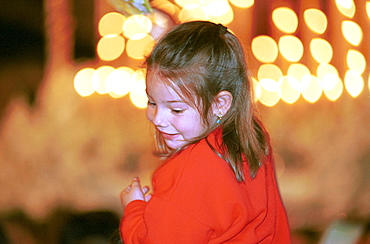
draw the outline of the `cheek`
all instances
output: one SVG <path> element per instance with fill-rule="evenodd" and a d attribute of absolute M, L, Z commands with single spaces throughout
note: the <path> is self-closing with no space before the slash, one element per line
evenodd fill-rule
<path fill-rule="evenodd" d="M 154 112 L 153 109 L 152 109 L 148 107 L 146 110 L 146 115 L 147 119 L 151 122 L 153 121 Z"/>

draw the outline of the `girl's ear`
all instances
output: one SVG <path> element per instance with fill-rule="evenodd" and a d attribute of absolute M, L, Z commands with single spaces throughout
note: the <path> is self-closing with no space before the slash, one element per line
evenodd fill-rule
<path fill-rule="evenodd" d="M 222 91 L 217 94 L 213 103 L 212 109 L 215 116 L 224 116 L 228 111 L 231 106 L 233 98 L 232 94 L 230 92 L 226 91 Z"/>

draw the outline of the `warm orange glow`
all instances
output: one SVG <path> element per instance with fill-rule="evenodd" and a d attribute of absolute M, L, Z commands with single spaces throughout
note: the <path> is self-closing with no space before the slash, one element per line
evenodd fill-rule
<path fill-rule="evenodd" d="M 95 91 L 100 94 L 106 94 L 107 92 L 106 86 L 107 78 L 115 69 L 113 67 L 109 66 L 102 66 L 98 68 L 97 68 L 94 73 L 92 79 L 92 84 L 94 88 Z"/>
<path fill-rule="evenodd" d="M 338 71 L 337 70 L 333 65 L 329 64 L 320 64 L 317 69 L 317 76 L 321 83 L 321 85 L 324 91 L 330 91 L 334 89 L 337 85 L 338 82 L 341 82 Z"/>
<path fill-rule="evenodd" d="M 182 8 L 178 16 L 180 21 L 183 22 L 194 20 L 208 20 L 208 17 L 204 10 L 201 6 L 200 4 L 189 4 Z"/>
<path fill-rule="evenodd" d="M 311 40 L 310 45 L 310 50 L 311 54 L 315 60 L 319 63 L 328 63 L 332 60 L 333 54 L 333 49 L 330 43 L 327 41 L 323 39 L 319 38 L 315 38 Z"/>
<path fill-rule="evenodd" d="M 366 2 L 366 12 L 369 19 L 370 19 L 370 1 Z"/>
<path fill-rule="evenodd" d="M 251 44 L 252 52 L 256 59 L 264 63 L 271 63 L 275 61 L 278 55 L 278 48 L 276 43 L 274 39 L 269 36 L 263 35 L 259 36 L 258 36 L 253 39 Z"/>
<path fill-rule="evenodd" d="M 95 71 L 95 69 L 91 68 L 85 68 L 79 71 L 78 71 L 74 78 L 74 87 L 76 91 L 80 96 L 84 97 L 92 95 L 95 91 L 92 84 L 92 78 Z"/>
<path fill-rule="evenodd" d="M 363 37 L 363 33 L 361 28 L 356 22 L 346 20 L 342 22 L 342 33 L 345 39 L 351 44 L 355 46 L 358 46 L 361 42 Z"/>
<path fill-rule="evenodd" d="M 302 58 L 304 49 L 303 45 L 301 40 L 295 36 L 289 35 L 285 35 L 280 38 L 278 44 L 280 52 L 284 58 L 291 62 L 297 62 Z"/>
<path fill-rule="evenodd" d="M 254 97 L 254 101 L 257 102 L 261 96 L 261 87 L 258 81 L 254 78 L 252 78 L 253 84 Z"/>
<path fill-rule="evenodd" d="M 356 9 L 355 5 L 353 1 L 354 0 L 336 0 L 336 5 L 339 11 L 345 16 L 349 18 L 351 18 L 355 15 Z"/>
<path fill-rule="evenodd" d="M 218 1 L 213 2 L 213 4 L 209 4 L 205 9 L 206 13 L 208 14 L 209 20 L 216 23 L 220 23 L 224 25 L 228 25 L 229 24 L 233 21 L 234 17 L 234 14 L 232 9 L 228 3 L 228 2 L 223 0 L 222 3 L 218 0 Z M 209 7 L 214 8 L 215 6 L 213 5 L 216 5 L 218 8 L 222 7 L 223 9 L 222 11 L 216 10 L 214 11 L 210 11 Z M 218 5 L 215 4 L 220 4 Z"/>
<path fill-rule="evenodd" d="M 227 0 L 209 0 L 202 3 L 202 7 L 204 8 L 206 14 L 208 15 L 217 16 L 221 16 L 226 14 L 230 8 L 230 6 Z"/>
<path fill-rule="evenodd" d="M 322 89 L 319 81 L 316 77 L 312 76 L 306 76 L 305 79 L 306 77 L 309 81 L 309 84 L 305 90 L 303 91 L 302 92 L 302 97 L 307 101 L 311 103 L 313 103 L 315 102 L 321 97 L 322 93 Z"/>
<path fill-rule="evenodd" d="M 329 74 L 325 76 L 324 75 L 324 79 L 332 80 L 329 82 L 336 85 L 330 89 L 331 90 L 323 88 L 324 93 L 327 98 L 331 101 L 335 101 L 342 95 L 343 91 L 343 84 L 339 77 L 334 75 Z"/>
<path fill-rule="evenodd" d="M 132 77 L 132 83 L 130 95 L 130 99 L 133 104 L 137 107 L 141 109 L 146 108 L 148 99 L 147 98 L 146 92 L 145 75 L 143 70 L 136 70 Z"/>
<path fill-rule="evenodd" d="M 291 84 L 298 83 L 298 81 L 293 77 L 289 76 L 285 76 L 283 77 L 282 77 L 280 81 L 279 81 L 281 89 L 281 99 L 285 102 L 289 104 L 292 104 L 296 102 L 299 98 L 301 93 L 300 90 L 295 89 Z"/>
<path fill-rule="evenodd" d="M 187 6 L 192 4 L 196 4 L 200 5 L 201 4 L 201 0 L 175 0 L 175 3 L 178 5 L 183 8 Z"/>
<path fill-rule="evenodd" d="M 345 75 L 344 81 L 346 90 L 352 97 L 356 97 L 363 91 L 364 85 L 364 81 L 360 74 L 357 72 L 352 70 L 348 70 Z"/>
<path fill-rule="evenodd" d="M 267 79 L 265 78 L 271 79 L 275 81 L 279 81 L 283 74 L 280 68 L 277 66 L 273 64 L 264 64 L 260 66 L 258 70 L 257 75 L 258 80 Z"/>
<path fill-rule="evenodd" d="M 295 78 L 297 81 L 301 81 L 305 75 L 311 75 L 311 73 L 307 66 L 304 65 L 299 63 L 295 63 L 290 65 L 287 71 L 287 75 Z M 298 90 L 300 90 L 299 88 Z"/>
<path fill-rule="evenodd" d="M 366 60 L 363 54 L 360 52 L 356 50 L 351 50 L 353 49 L 349 50 L 346 57 L 347 65 L 350 70 L 353 70 L 361 74 L 365 71 L 366 65 Z"/>
<path fill-rule="evenodd" d="M 122 14 L 115 12 L 111 12 L 106 14 L 100 19 L 98 26 L 98 30 L 100 35 L 102 36 L 109 35 L 113 34 L 118 35 L 122 33 L 123 24 L 126 18 Z"/>
<path fill-rule="evenodd" d="M 320 10 L 311 8 L 304 11 L 304 19 L 306 24 L 310 30 L 318 34 L 322 34 L 326 31 L 328 23 L 326 15 Z"/>
<path fill-rule="evenodd" d="M 229 0 L 231 4 L 232 4 L 237 7 L 242 8 L 248 8 L 254 5 L 254 0 Z"/>
<path fill-rule="evenodd" d="M 117 69 L 113 71 L 108 75 L 106 85 L 107 92 L 113 97 L 115 98 L 119 98 L 124 96 L 130 92 L 131 88 L 132 77 L 131 72 L 130 72 L 123 68 L 119 69 Z"/>
<path fill-rule="evenodd" d="M 261 92 L 260 96 L 259 101 L 266 106 L 271 107 L 275 105 L 279 102 L 281 95 L 281 91 L 278 82 L 271 79 L 263 79 L 259 81 L 259 83 L 261 88 Z"/>
<path fill-rule="evenodd" d="M 117 59 L 123 53 L 125 46 L 125 40 L 122 36 L 118 35 L 109 35 L 102 37 L 99 41 L 97 45 L 97 53 L 100 59 L 104 61 L 109 61 Z"/>
<path fill-rule="evenodd" d="M 124 22 L 123 29 L 124 36 L 130 39 L 140 39 L 144 36 L 151 32 L 152 28 L 152 23 L 150 19 L 147 16 L 143 15 L 133 15 L 129 17 L 128 17 L 126 21 Z"/>
<path fill-rule="evenodd" d="M 136 40 L 132 39 L 128 40 L 127 44 L 127 48 L 126 51 L 128 56 L 134 59 L 135 59 L 139 60 L 144 59 L 145 56 L 149 54 L 153 47 L 155 43 L 155 42 L 152 36 L 148 35 L 147 35 L 142 38 Z"/>
<path fill-rule="evenodd" d="M 281 31 L 287 34 L 291 34 L 295 32 L 297 30 L 298 24 L 298 18 L 296 14 L 292 9 L 284 7 L 280 7 L 280 8 L 275 9 L 272 14 L 272 20 L 275 26 Z"/>

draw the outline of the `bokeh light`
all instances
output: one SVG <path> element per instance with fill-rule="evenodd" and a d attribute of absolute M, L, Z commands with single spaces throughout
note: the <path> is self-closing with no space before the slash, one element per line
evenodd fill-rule
<path fill-rule="evenodd" d="M 364 87 L 364 83 L 363 79 L 359 73 L 355 71 L 351 70 L 348 70 L 345 75 L 344 81 L 347 92 L 353 97 L 357 97 L 362 91 Z"/>
<path fill-rule="evenodd" d="M 144 15 L 132 15 L 124 22 L 123 29 L 123 33 L 126 38 L 131 39 L 140 39 L 151 32 L 153 24 L 152 23 L 149 17 L 148 17 Z"/>
<path fill-rule="evenodd" d="M 189 5 L 195 4 L 200 5 L 201 1 L 202 0 L 175 0 L 175 3 L 181 7 L 183 8 Z"/>
<path fill-rule="evenodd" d="M 259 99 L 261 95 L 261 87 L 258 81 L 253 77 L 252 77 L 254 96 L 254 100 L 256 103 Z"/>
<path fill-rule="evenodd" d="M 273 64 L 264 64 L 260 66 L 258 70 L 257 75 L 258 80 L 267 79 L 265 78 L 271 79 L 277 81 L 279 81 L 282 76 L 283 76 L 283 72 L 281 70 L 277 65 Z"/>
<path fill-rule="evenodd" d="M 226 4 L 223 4 L 223 9 L 222 13 L 221 11 L 209 11 L 209 13 L 207 8 L 206 11 L 208 15 L 209 20 L 216 23 L 220 23 L 224 25 L 228 25 L 229 24 L 233 21 L 234 17 L 234 14 L 232 9 L 230 5 L 229 5 L 227 1 Z M 218 4 L 217 7 L 222 7 L 221 3 L 220 6 Z M 214 3 L 218 3 L 220 1 L 217 1 Z M 213 4 L 212 5 L 213 7 Z"/>
<path fill-rule="evenodd" d="M 145 35 L 143 38 L 139 39 L 129 39 L 127 43 L 127 46 L 126 51 L 129 57 L 139 60 L 144 59 L 145 56 L 149 54 L 153 47 L 155 43 L 153 37 L 149 35 Z"/>
<path fill-rule="evenodd" d="M 369 19 L 370 19 L 370 1 L 367 1 L 366 4 L 366 12 Z"/>
<path fill-rule="evenodd" d="M 179 13 L 178 17 L 181 22 L 184 22 L 194 20 L 208 20 L 208 17 L 204 10 L 201 6 L 200 4 L 189 4 L 188 6 L 187 4 L 184 8 L 183 7 Z"/>
<path fill-rule="evenodd" d="M 287 71 L 287 75 L 293 77 L 298 81 L 301 81 L 305 75 L 311 75 L 311 73 L 308 67 L 303 64 L 299 63 L 294 63 L 289 66 Z M 303 89 L 298 89 L 301 90 Z"/>
<path fill-rule="evenodd" d="M 332 60 L 333 54 L 333 49 L 330 43 L 327 41 L 323 39 L 319 38 L 315 38 L 311 40 L 310 45 L 310 51 L 312 55 L 313 58 L 319 63 L 328 63 Z"/>
<path fill-rule="evenodd" d="M 253 39 L 251 44 L 252 52 L 256 59 L 264 63 L 272 63 L 277 59 L 278 53 L 278 49 L 277 44 L 273 38 L 269 36 L 263 35 L 259 36 L 258 36 Z"/>
<path fill-rule="evenodd" d="M 323 84 L 327 83 L 334 84 L 334 86 L 330 89 L 325 89 L 325 87 L 324 86 L 323 91 L 326 97 L 331 101 L 335 101 L 342 95 L 343 91 L 343 84 L 339 76 L 334 75 L 330 74 L 326 74 L 323 79 L 328 81 L 322 81 Z"/>
<path fill-rule="evenodd" d="M 76 91 L 80 96 L 84 97 L 92 95 L 95 91 L 95 90 L 92 84 L 93 75 L 95 71 L 95 69 L 91 68 L 84 68 L 77 72 L 74 78 L 74 87 Z"/>
<path fill-rule="evenodd" d="M 365 71 L 366 65 L 366 60 L 363 54 L 361 52 L 352 49 L 348 51 L 346 58 L 347 65 L 350 70 L 353 70 L 361 74 Z"/>
<path fill-rule="evenodd" d="M 254 0 L 229 0 L 231 4 L 232 4 L 237 7 L 242 8 L 248 8 L 253 6 L 254 4 Z"/>
<path fill-rule="evenodd" d="M 126 18 L 126 17 L 119 13 L 115 12 L 109 12 L 102 17 L 99 22 L 98 27 L 99 34 L 102 36 L 109 35 L 113 34 L 118 35 L 122 33 L 123 24 Z"/>
<path fill-rule="evenodd" d="M 336 4 L 337 8 L 340 12 L 340 13 L 349 18 L 353 18 L 354 14 L 355 16 L 356 9 L 355 5 L 353 1 L 354 0 L 336 0 Z"/>
<path fill-rule="evenodd" d="M 132 75 L 133 71 L 132 70 L 130 71 L 128 67 L 123 67 L 115 70 L 110 73 L 107 78 L 106 87 L 107 92 L 113 97 L 115 98 L 119 98 L 124 96 L 130 92 L 131 88 L 132 79 Z"/>
<path fill-rule="evenodd" d="M 262 104 L 266 106 L 271 107 L 275 105 L 279 102 L 281 95 L 281 91 L 278 82 L 267 78 L 268 79 L 263 79 L 259 81 L 259 82 L 261 89 L 259 100 Z"/>
<path fill-rule="evenodd" d="M 279 82 L 281 89 L 281 100 L 289 104 L 292 104 L 296 102 L 299 98 L 301 93 L 300 90 L 295 89 L 291 84 L 298 83 L 298 82 L 294 77 L 290 76 L 285 76 L 281 78 Z"/>
<path fill-rule="evenodd" d="M 310 9 L 306 9 L 304 12 L 304 19 L 307 26 L 310 30 L 318 34 L 322 34 L 326 31 L 328 23 L 326 15 L 321 11 L 322 10 L 312 8 Z"/>
<path fill-rule="evenodd" d="M 125 40 L 122 36 L 118 35 L 106 35 L 100 39 L 97 45 L 97 53 L 100 59 L 104 61 L 109 61 L 114 60 L 121 56 L 125 48 Z"/>
<path fill-rule="evenodd" d="M 329 64 L 320 64 L 317 69 L 317 76 L 319 79 L 321 83 L 321 85 L 324 91 L 330 91 L 336 87 L 338 82 L 341 82 L 338 71 L 337 70 L 333 65 Z"/>
<path fill-rule="evenodd" d="M 304 79 L 307 79 L 308 85 L 306 89 L 302 91 L 302 97 L 307 101 L 311 103 L 313 103 L 315 102 L 321 97 L 322 93 L 322 89 L 319 81 L 317 77 L 311 76 L 305 76 Z"/>
<path fill-rule="evenodd" d="M 279 47 L 280 52 L 285 59 L 291 62 L 297 62 L 302 58 L 304 50 L 304 48 L 301 40 L 295 36 L 291 35 L 287 35 L 280 37 L 278 45 Z"/>
<path fill-rule="evenodd" d="M 281 8 L 276 8 L 272 13 L 272 20 L 275 26 L 281 31 L 287 34 L 291 34 L 295 32 L 297 30 L 298 24 L 298 18 L 294 11 L 292 9 L 284 7 L 279 7 Z"/>
<path fill-rule="evenodd" d="M 358 46 L 361 42 L 363 37 L 363 33 L 361 27 L 356 23 L 352 21 L 346 20 L 342 22 L 341 30 L 342 28 L 342 33 L 345 39 L 351 44 L 355 46 Z"/>
<path fill-rule="evenodd" d="M 135 71 L 133 75 L 132 76 L 132 83 L 130 95 L 130 99 L 133 104 L 137 107 L 141 109 L 146 108 L 148 99 L 147 98 L 146 92 L 145 75 L 143 70 L 139 69 L 140 70 Z"/>
<path fill-rule="evenodd" d="M 106 94 L 107 92 L 106 86 L 107 78 L 115 69 L 111 66 L 109 66 L 105 65 L 107 66 L 102 66 L 96 69 L 94 73 L 93 72 L 92 83 L 94 90 L 99 94 Z"/>

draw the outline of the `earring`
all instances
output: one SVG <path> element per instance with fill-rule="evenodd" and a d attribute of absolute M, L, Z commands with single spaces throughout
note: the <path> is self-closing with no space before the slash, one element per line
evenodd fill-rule
<path fill-rule="evenodd" d="M 217 114 L 218 119 L 216 121 L 217 124 L 221 122 L 223 116 L 221 112 L 218 116 Z"/>

